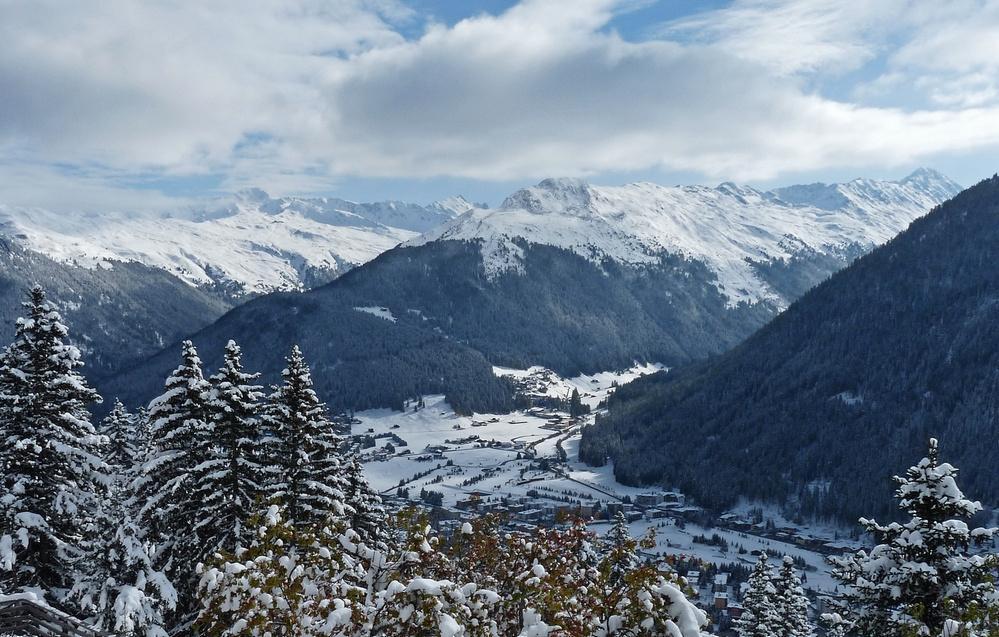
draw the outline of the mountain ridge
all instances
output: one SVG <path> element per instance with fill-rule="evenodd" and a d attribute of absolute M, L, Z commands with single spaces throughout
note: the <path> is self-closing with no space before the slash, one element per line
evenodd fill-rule
<path fill-rule="evenodd" d="M 928 209 L 959 192 L 961 187 L 934 170 L 921 169 L 898 181 L 855 180 L 844 184 L 794 186 L 765 192 L 725 182 L 717 187 L 689 186 L 669 188 L 643 181 L 618 187 L 593 186 L 582 180 L 568 178 L 548 179 L 510 195 L 499 208 L 485 210 L 473 209 L 404 244 L 411 247 L 442 239 L 465 240 L 482 239 L 487 271 L 492 275 L 507 269 L 516 269 L 522 255 L 513 238 L 569 249 L 595 262 L 608 258 L 630 265 L 654 263 L 662 250 L 705 262 L 719 277 L 718 286 L 732 304 L 770 302 L 783 309 L 791 300 L 765 281 L 753 265 L 786 261 L 806 252 L 846 259 L 890 239 Z"/>
<path fill-rule="evenodd" d="M 297 342 L 314 365 L 316 381 L 334 409 L 397 406 L 426 393 L 445 393 L 457 408 L 480 411 L 513 406 L 509 399 L 500 400 L 502 388 L 489 378 L 491 366 L 524 367 L 539 363 L 566 376 L 630 367 L 635 361 L 677 365 L 719 354 L 734 346 L 772 318 L 781 308 L 771 301 L 733 303 L 718 288 L 718 274 L 703 261 L 661 248 L 654 252 L 635 240 L 635 262 L 619 261 L 604 254 L 533 242 L 520 236 L 504 237 L 485 226 L 486 232 L 466 239 L 448 237 L 446 228 L 467 226 L 493 211 L 472 209 L 443 229 L 386 252 L 332 282 L 301 294 L 261 296 L 230 312 L 217 323 L 192 336 L 206 365 L 215 365 L 229 337 L 242 345 L 248 367 L 263 372 L 263 382 L 277 382 L 287 348 Z M 811 251 L 782 236 L 777 239 L 793 247 L 793 257 L 786 262 L 752 264 L 752 275 L 766 281 L 785 298 L 794 298 L 864 250 L 847 244 L 835 255 Z M 514 215 L 527 228 L 543 226 L 549 218 L 589 221 L 594 197 L 602 194 L 580 180 L 546 180 L 541 186 L 516 193 L 534 211 L 517 208 Z M 159 380 L 176 365 L 176 347 L 132 373 L 146 381 L 116 378 L 109 388 L 131 404 L 140 404 L 158 391 Z M 618 243 L 629 241 L 623 230 L 639 226 L 631 210 L 603 210 L 602 215 L 615 219 Z M 490 253 L 510 258 L 517 267 L 491 268 Z M 591 228 L 580 222 L 574 238 Z M 732 196 L 705 188 L 715 198 Z M 653 209 L 646 217 L 661 218 L 662 213 Z M 918 213 L 904 210 L 901 219 Z"/>
<path fill-rule="evenodd" d="M 235 295 L 283 290 L 301 290 L 331 280 L 340 274 L 472 207 L 460 196 L 425 206 L 393 201 L 363 204 L 333 198 L 271 197 L 261 189 L 246 189 L 223 199 L 161 212 L 109 212 L 101 214 L 65 215 L 44 210 L 0 205 L 0 230 L 23 246 L 59 261 L 92 268 L 112 261 L 140 263 L 165 270 L 192 285 L 228 288 Z"/>
<path fill-rule="evenodd" d="M 884 468 L 900 471 L 913 460 L 907 455 L 935 436 L 961 470 L 970 493 L 993 506 L 999 505 L 999 488 L 992 451 L 999 442 L 994 424 L 999 408 L 999 268 L 993 255 L 999 238 L 999 177 L 990 178 L 963 192 L 912 223 L 906 231 L 816 287 L 746 341 L 718 358 L 650 377 L 621 388 L 612 401 L 610 412 L 583 435 L 580 457 L 594 464 L 613 460 L 617 478 L 629 483 L 669 483 L 712 507 L 725 508 L 742 496 L 779 502 L 798 514 L 854 519 L 859 515 L 892 516 L 891 486 Z"/>

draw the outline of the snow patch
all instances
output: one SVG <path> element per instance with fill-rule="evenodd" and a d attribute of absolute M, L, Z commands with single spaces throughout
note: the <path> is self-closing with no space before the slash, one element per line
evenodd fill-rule
<path fill-rule="evenodd" d="M 395 323 L 397 319 L 387 308 L 381 307 L 353 307 L 354 310 L 371 314 L 378 317 L 389 321 Z"/>

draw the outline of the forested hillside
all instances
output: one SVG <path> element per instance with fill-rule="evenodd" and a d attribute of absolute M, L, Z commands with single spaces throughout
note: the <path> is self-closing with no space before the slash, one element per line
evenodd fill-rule
<path fill-rule="evenodd" d="M 993 177 L 962 193 L 915 222 L 904 233 L 814 289 L 743 344 L 715 360 L 637 381 L 617 391 L 609 414 L 584 434 L 580 456 L 594 465 L 613 460 L 618 479 L 628 483 L 660 483 L 677 486 L 707 505 L 724 508 L 742 495 L 789 503 L 792 509 L 854 519 L 861 514 L 888 515 L 892 487 L 887 476 L 913 460 L 905 454 L 933 435 L 951 452 L 969 492 L 994 505 L 999 503 L 999 475 L 993 455 L 999 439 L 995 424 L 999 399 L 999 179 Z"/>
<path fill-rule="evenodd" d="M 769 319 L 775 310 L 763 303 L 726 308 L 726 300 L 713 285 L 713 276 L 700 262 L 665 255 L 654 266 L 625 266 L 606 260 L 601 267 L 567 250 L 525 243 L 524 273 L 508 272 L 491 279 L 486 276 L 476 242 L 441 241 L 423 246 L 396 249 L 324 287 L 302 294 L 272 294 L 244 304 L 192 338 L 208 365 L 218 365 L 226 341 L 232 337 L 244 347 L 248 368 L 262 371 L 264 382 L 276 382 L 282 368 L 282 355 L 296 342 L 315 364 L 317 386 L 335 410 L 388 406 L 401 409 L 407 399 L 442 392 L 458 410 L 503 411 L 512 408 L 511 390 L 506 382 L 492 377 L 492 364 L 524 367 L 539 363 L 566 375 L 630 366 L 635 361 L 663 361 L 672 366 L 728 350 Z M 172 348 L 100 386 L 102 392 L 139 406 L 157 391 L 155 381 L 175 366 L 179 348 Z"/>
<path fill-rule="evenodd" d="M 44 284 L 51 300 L 60 308 L 73 336 L 73 341 L 86 355 L 87 364 L 83 371 L 92 381 L 116 373 L 126 366 L 149 357 L 166 345 L 213 322 L 234 304 L 223 293 L 215 294 L 207 288 L 193 288 L 165 271 L 135 263 L 110 262 L 96 268 L 84 268 L 56 262 L 41 254 L 23 248 L 0 234 L 0 339 L 11 339 L 14 334 L 14 321 L 22 312 L 21 303 L 27 290 L 36 284 Z"/>

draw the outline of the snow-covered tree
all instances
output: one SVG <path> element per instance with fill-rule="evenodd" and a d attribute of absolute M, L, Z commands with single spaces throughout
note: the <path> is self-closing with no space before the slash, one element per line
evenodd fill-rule
<path fill-rule="evenodd" d="M 993 579 L 997 563 L 996 555 L 970 552 L 970 546 L 992 539 L 995 528 L 969 528 L 965 520 L 981 510 L 981 505 L 966 498 L 956 484 L 957 469 L 947 463 L 940 463 L 937 439 L 930 439 L 927 456 L 908 469 L 905 476 L 896 476 L 898 506 L 911 517 L 909 522 L 884 525 L 862 518 L 859 523 L 881 542 L 869 552 L 860 550 L 856 555 L 830 560 L 835 567 L 833 573 L 847 587 L 843 595 L 845 602 L 839 614 L 863 635 L 884 637 L 993 634 L 995 614 L 999 599 Z"/>
<path fill-rule="evenodd" d="M 84 560 L 71 596 L 86 613 L 93 615 L 98 626 L 121 635 L 153 637 L 165 636 L 165 616 L 176 607 L 177 599 L 176 591 L 167 576 L 152 567 L 152 544 L 145 539 L 133 516 L 126 494 L 116 490 L 98 511 L 96 529 L 100 547 Z"/>
<path fill-rule="evenodd" d="M 126 479 L 132 472 L 135 464 L 142 459 L 144 443 L 139 437 L 139 418 L 129 413 L 120 400 L 116 399 L 111 412 L 101 423 L 100 432 L 107 440 L 102 455 L 112 474 L 118 479 Z"/>
<path fill-rule="evenodd" d="M 707 617 L 687 600 L 675 576 L 665 578 L 654 565 L 638 567 L 624 586 L 611 586 L 603 575 L 608 569 L 588 566 L 573 558 L 580 554 L 579 544 L 593 540 L 582 521 L 567 529 L 539 529 L 533 534 L 500 533 L 493 519 L 464 524 L 452 543 L 441 543 L 428 524 L 412 512 L 401 512 L 389 526 L 403 537 L 383 551 L 358 543 L 358 536 L 340 521 L 316 530 L 301 529 L 282 522 L 275 506 L 271 508 L 253 546 L 234 555 L 221 554 L 202 568 L 201 591 L 203 610 L 198 624 L 208 635 L 337 635 L 349 637 L 432 635 L 474 637 L 625 637 L 699 637 Z"/>
<path fill-rule="evenodd" d="M 179 593 L 178 606 L 182 615 L 193 610 L 196 582 L 194 565 L 205 557 L 206 550 L 198 532 L 212 512 L 203 507 L 205 466 L 211 455 L 211 438 L 210 425 L 207 419 L 210 385 L 203 377 L 200 360 L 195 347 L 190 341 L 183 342 L 183 362 L 166 381 L 164 393 L 150 403 L 147 416 L 150 423 L 150 449 L 141 474 L 133 483 L 133 491 L 141 503 L 137 521 L 156 548 L 152 565 L 167 575 Z"/>
<path fill-rule="evenodd" d="M 740 637 L 773 637 L 781 634 L 782 619 L 778 612 L 776 601 L 776 590 L 774 586 L 770 567 L 767 562 L 767 554 L 763 551 L 748 580 L 748 588 L 743 601 L 744 613 L 735 621 L 735 628 Z"/>
<path fill-rule="evenodd" d="M 613 587 L 623 583 L 625 576 L 639 566 L 641 562 L 636 551 L 637 544 L 631 537 L 627 520 L 623 512 L 618 511 L 615 518 L 615 523 L 606 536 L 607 552 L 607 558 L 610 569 L 608 573 L 608 580 Z"/>
<path fill-rule="evenodd" d="M 259 412 L 263 394 L 259 385 L 254 384 L 260 374 L 244 373 L 241 362 L 241 349 L 231 339 L 227 345 L 223 365 L 218 374 L 211 377 L 213 388 L 208 406 L 208 417 L 214 443 L 204 472 L 208 480 L 203 506 L 212 512 L 211 522 L 200 531 L 205 544 L 212 551 L 223 547 L 230 551 L 249 542 L 244 525 L 255 512 L 254 505 L 263 492 L 265 483 L 273 477 L 263 455 Z"/>
<path fill-rule="evenodd" d="M 98 627 L 123 635 L 152 637 L 165 635 L 164 615 L 176 606 L 176 591 L 164 574 L 154 569 L 151 562 L 152 544 L 145 539 L 135 519 L 137 504 L 131 497 L 130 486 L 141 466 L 144 451 L 137 437 L 138 418 L 128 413 L 123 404 L 116 400 L 112 412 L 102 421 L 101 432 L 109 442 L 103 448 L 104 461 L 112 471 L 108 497 L 100 503 L 96 513 L 95 547 L 81 563 L 77 579 L 70 596 L 85 612 L 94 616 Z"/>
<path fill-rule="evenodd" d="M 5 592 L 37 586 L 57 597 L 72 584 L 77 565 L 89 549 L 98 502 L 106 496 L 108 477 L 98 452 L 101 440 L 90 421 L 89 404 L 102 400 L 77 370 L 83 365 L 78 348 L 62 343 L 68 332 L 55 308 L 45 300 L 44 290 L 37 286 L 30 290 L 26 316 L 17 320 L 15 337 L 0 359 L 0 589 Z"/>
<path fill-rule="evenodd" d="M 268 446 L 270 463 L 278 468 L 279 474 L 277 480 L 268 486 L 268 498 L 275 498 L 286 507 L 286 515 L 291 524 L 300 527 L 314 527 L 334 518 L 350 517 L 353 513 L 345 506 L 345 493 L 348 489 L 344 468 L 341 464 L 340 450 L 342 443 L 327 415 L 325 404 L 321 402 L 313 389 L 310 370 L 299 348 L 295 345 L 286 360 L 287 366 L 282 373 L 285 382 L 280 386 L 275 386 L 268 400 L 263 419 L 265 428 L 270 435 Z"/>
<path fill-rule="evenodd" d="M 380 496 L 370 485 L 363 474 L 363 469 L 356 453 L 352 453 L 345 459 L 344 466 L 346 482 L 345 502 L 351 513 L 350 526 L 360 537 L 362 541 L 371 547 L 381 546 L 386 540 L 385 524 L 387 515 Z"/>
<path fill-rule="evenodd" d="M 809 601 L 801 586 L 801 581 L 796 572 L 793 558 L 786 555 L 772 582 L 775 589 L 775 595 L 774 599 L 778 615 L 781 619 L 779 631 L 774 637 L 811 637 L 814 632 L 813 628 L 808 619 Z"/>

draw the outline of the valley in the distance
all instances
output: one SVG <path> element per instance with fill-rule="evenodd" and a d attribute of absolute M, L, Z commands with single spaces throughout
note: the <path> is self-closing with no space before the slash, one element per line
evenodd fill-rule
<path fill-rule="evenodd" d="M 581 428 L 590 424 L 609 394 L 621 385 L 663 368 L 654 365 L 565 379 L 540 366 L 526 370 L 496 368 L 497 374 L 515 379 L 522 396 L 529 399 L 533 406 L 504 414 L 457 415 L 440 395 L 424 397 L 422 404 L 408 404 L 403 412 L 385 409 L 357 412 L 350 423 L 351 441 L 360 448 L 366 477 L 392 507 L 414 505 L 432 508 L 436 525 L 451 533 L 471 516 L 494 513 L 508 519 L 508 528 L 551 525 L 574 516 L 594 519 L 589 528 L 603 535 L 619 510 L 626 512 L 632 537 L 642 537 L 652 528 L 657 542 L 649 554 L 680 555 L 715 567 L 695 601 L 705 609 L 715 609 L 723 598 L 737 605 L 732 588 L 742 584 L 761 551 L 797 557 L 805 575 L 804 585 L 819 597 L 832 595 L 836 585 L 825 557 L 863 546 L 851 525 L 786 520 L 778 507 L 745 504 L 720 516 L 688 503 L 682 492 L 658 487 L 629 487 L 615 481 L 611 465 L 595 468 L 577 460 Z M 590 413 L 571 416 L 570 403 L 575 391 Z M 714 572 L 728 574 L 723 590 L 714 590 Z"/>

